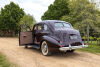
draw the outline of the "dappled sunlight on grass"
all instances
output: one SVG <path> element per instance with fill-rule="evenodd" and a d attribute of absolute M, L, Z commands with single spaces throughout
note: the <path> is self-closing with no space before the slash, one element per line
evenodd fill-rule
<path fill-rule="evenodd" d="M 97 45 L 97 42 L 95 41 L 91 42 L 90 41 L 89 47 L 85 48 L 77 49 L 80 51 L 85 51 L 93 53 L 100 53 L 100 45 Z"/>

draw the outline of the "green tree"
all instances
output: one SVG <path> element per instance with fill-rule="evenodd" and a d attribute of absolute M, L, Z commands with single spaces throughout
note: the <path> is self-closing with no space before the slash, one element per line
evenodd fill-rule
<path fill-rule="evenodd" d="M 21 26 L 28 27 L 32 30 L 33 26 L 34 25 L 36 21 L 34 17 L 29 14 L 26 15 L 26 13 L 22 19 L 21 18 L 20 24 Z M 25 29 L 24 27 L 23 31 Z"/>
<path fill-rule="evenodd" d="M 68 1 L 70 0 L 55 0 L 54 3 L 49 6 L 48 9 L 44 14 L 41 19 L 44 20 L 60 20 L 61 17 L 65 15 L 68 15 L 69 14 Z"/>
<path fill-rule="evenodd" d="M 1 17 L 0 15 L 1 20 L 0 25 L 0 30 L 4 32 L 4 36 L 5 35 L 7 34 L 5 33 L 12 32 L 13 36 L 14 35 L 16 31 L 17 33 L 19 29 L 18 25 L 19 27 L 19 22 L 22 17 L 24 16 L 24 12 L 22 8 L 18 7 L 20 6 L 14 3 L 15 2 L 10 2 L 10 4 L 4 6 L 4 8 L 1 8 L 1 15 L 0 13 Z"/>
<path fill-rule="evenodd" d="M 98 23 L 99 25 L 99 21 L 98 21 L 100 18 L 98 15 L 99 13 L 100 12 L 96 9 L 94 4 L 89 2 L 88 0 L 72 0 L 69 2 L 70 10 L 70 14 L 68 15 L 63 16 L 61 19 L 61 20 L 68 21 L 76 28 L 80 30 L 80 32 L 84 35 L 82 36 L 87 35 L 88 42 L 89 40 L 89 33 L 93 34 L 91 33 L 94 31 L 100 32 L 99 30 Z"/>
<path fill-rule="evenodd" d="M 69 22 L 73 25 L 77 23 L 77 21 L 80 21 L 82 19 L 77 19 L 77 15 L 78 17 L 81 11 L 82 12 L 85 8 L 87 4 L 88 4 L 90 3 L 86 0 L 73 0 L 69 1 L 69 7 L 70 11 L 69 15 L 66 15 L 61 18 L 61 19 L 67 21 L 71 21 Z M 67 18 L 68 18 L 68 19 L 67 20 Z"/>

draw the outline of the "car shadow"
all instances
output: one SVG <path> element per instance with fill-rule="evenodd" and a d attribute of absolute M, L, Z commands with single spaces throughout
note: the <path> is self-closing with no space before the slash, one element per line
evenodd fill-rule
<path fill-rule="evenodd" d="M 64 52 L 54 53 L 53 56 L 54 57 L 58 58 L 56 57 L 60 58 L 58 57 L 64 57 L 71 58 L 80 56 L 80 54 L 75 51 L 76 52 L 70 53 L 72 52 L 65 52 L 67 53 Z"/>
<path fill-rule="evenodd" d="M 33 52 L 42 54 L 40 49 L 38 49 L 31 47 L 27 47 L 29 48 L 23 48 L 26 49 L 31 50 Z"/>
<path fill-rule="evenodd" d="M 75 51 L 76 52 L 70 53 L 72 52 L 65 52 L 67 53 L 63 52 L 54 52 L 49 56 L 44 56 L 47 57 L 53 57 L 58 58 L 56 57 L 60 58 L 58 57 L 62 58 L 60 57 L 64 58 L 62 57 L 70 58 L 77 57 L 81 55 L 79 53 Z M 43 56 L 41 52 L 41 50 L 36 49 L 32 47 L 28 47 L 27 49 L 32 51 L 33 52 Z M 26 49 L 26 48 L 25 47 L 25 49 Z"/>

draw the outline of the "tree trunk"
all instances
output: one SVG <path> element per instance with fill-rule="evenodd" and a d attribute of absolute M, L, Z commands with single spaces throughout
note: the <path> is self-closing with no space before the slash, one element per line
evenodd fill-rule
<path fill-rule="evenodd" d="M 89 45 L 89 24 L 87 24 L 87 42 Z"/>

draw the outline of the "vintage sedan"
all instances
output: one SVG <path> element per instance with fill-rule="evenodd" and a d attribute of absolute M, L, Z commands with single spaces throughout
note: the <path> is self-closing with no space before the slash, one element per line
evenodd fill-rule
<path fill-rule="evenodd" d="M 78 30 L 74 29 L 70 23 L 64 21 L 56 20 L 46 20 L 35 24 L 32 30 L 30 32 L 28 28 L 28 31 L 20 31 L 19 36 L 19 45 L 21 46 L 25 46 L 26 49 L 28 46 L 31 46 L 38 49 L 41 49 L 42 53 L 42 54 L 46 56 L 51 54 L 51 53 L 55 51 L 55 52 L 58 51 L 62 51 L 64 52 L 68 51 L 73 52 L 75 49 L 80 48 L 88 47 L 88 45 L 85 45 L 83 41 L 82 40 L 82 39 Z"/>

